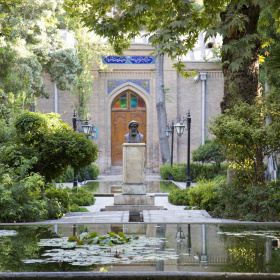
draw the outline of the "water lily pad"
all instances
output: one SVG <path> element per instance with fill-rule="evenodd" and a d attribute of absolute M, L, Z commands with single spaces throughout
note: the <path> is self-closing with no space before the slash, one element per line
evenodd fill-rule
<path fill-rule="evenodd" d="M 0 230 L 0 237 L 3 236 L 14 236 L 18 234 L 15 230 Z"/>
<path fill-rule="evenodd" d="M 42 259 L 23 260 L 23 262 L 28 263 L 42 262 L 46 263 L 53 262 L 66 262 L 76 266 L 88 266 L 94 264 L 108 264 L 123 263 L 128 264 L 130 263 L 163 260 L 174 259 L 178 258 L 174 251 L 170 250 L 166 251 L 159 251 L 157 247 L 165 241 L 159 238 L 140 237 L 137 239 L 133 239 L 129 242 L 122 244 L 117 244 L 112 247 L 107 243 L 103 244 L 104 246 L 100 247 L 99 244 L 89 244 L 77 245 L 77 242 L 70 241 L 65 237 L 62 238 L 44 239 L 40 241 L 39 246 L 46 247 L 58 247 L 51 249 L 46 249 L 42 255 Z M 84 235 L 85 237 L 90 235 Z"/>

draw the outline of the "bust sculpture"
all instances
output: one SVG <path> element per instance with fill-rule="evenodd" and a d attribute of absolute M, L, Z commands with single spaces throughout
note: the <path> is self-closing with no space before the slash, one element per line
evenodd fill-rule
<path fill-rule="evenodd" d="M 136 121 L 132 120 L 129 124 L 128 129 L 129 127 L 130 131 L 129 133 L 125 135 L 125 140 L 126 138 L 127 143 L 138 143 L 142 142 L 144 136 L 138 131 L 139 123 Z"/>

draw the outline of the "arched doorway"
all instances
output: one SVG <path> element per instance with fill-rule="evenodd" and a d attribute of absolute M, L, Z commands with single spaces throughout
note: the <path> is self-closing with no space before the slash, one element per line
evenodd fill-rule
<path fill-rule="evenodd" d="M 130 90 L 126 90 L 116 97 L 112 103 L 111 111 L 112 121 L 112 148 L 111 146 L 112 165 L 122 165 L 122 145 L 125 141 L 124 135 L 129 132 L 128 125 L 132 119 L 139 123 L 139 132 L 144 135 L 143 143 L 146 143 L 146 106 L 145 102 L 139 95 L 134 92 Z"/>

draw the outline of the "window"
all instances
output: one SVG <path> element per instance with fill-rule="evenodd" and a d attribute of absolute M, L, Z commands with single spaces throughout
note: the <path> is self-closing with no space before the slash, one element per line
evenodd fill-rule
<path fill-rule="evenodd" d="M 113 108 L 120 109 L 128 109 L 145 108 L 145 102 L 138 96 L 129 91 L 129 92 L 126 93 L 122 95 L 116 100 L 113 106 Z"/>

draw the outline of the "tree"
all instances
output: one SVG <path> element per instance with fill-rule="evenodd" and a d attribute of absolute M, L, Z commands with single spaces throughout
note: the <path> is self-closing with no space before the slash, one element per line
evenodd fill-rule
<path fill-rule="evenodd" d="M 83 67 L 83 71 L 77 75 L 77 79 L 75 83 L 71 92 L 74 94 L 76 101 L 75 107 L 76 111 L 81 118 L 86 118 L 88 114 L 88 106 L 90 97 L 92 94 L 93 79 L 92 70 L 93 66 L 97 64 L 101 70 L 110 70 L 107 65 L 102 63 L 102 55 L 108 56 L 108 55 L 112 54 L 111 46 L 107 44 L 102 43 L 100 39 L 92 32 L 90 32 L 88 27 L 83 26 L 79 20 L 75 18 L 69 18 L 65 13 L 62 18 L 67 28 L 67 29 L 73 31 L 76 42 L 75 47 L 76 54 L 82 67 Z M 94 37 L 94 43 L 92 42 Z"/>
<path fill-rule="evenodd" d="M 22 96 L 22 105 L 28 108 L 34 105 L 34 97 L 47 97 L 48 93 L 44 91 L 43 72 L 49 73 L 53 81 L 56 81 L 58 88 L 62 90 L 70 89 L 70 86 L 76 83 L 77 76 L 83 69 L 76 55 L 72 46 L 67 45 L 60 33 L 56 16 L 61 11 L 63 0 L 55 0 L 37 1 L 35 5 L 33 1 L 29 0 L 23 1 L 12 0 L 8 1 L 0 1 L 0 73 L 1 77 L 0 84 L 0 89 L 6 94 L 13 94 L 12 98 L 17 99 Z M 7 99 L 6 103 L 11 102 Z"/>
<path fill-rule="evenodd" d="M 217 138 L 218 143 L 222 144 L 226 149 L 226 158 L 233 163 L 232 165 L 238 172 L 243 171 L 253 187 L 260 185 L 264 185 L 265 178 L 264 175 L 264 166 L 263 157 L 265 156 L 269 157 L 271 154 L 280 152 L 280 95 L 271 95 L 264 97 L 262 102 L 257 103 L 253 106 L 244 101 L 234 105 L 232 110 L 228 109 L 222 114 L 214 118 L 209 129 Z M 271 119 L 270 123 L 266 124 L 266 117 Z"/>
<path fill-rule="evenodd" d="M 200 145 L 197 149 L 193 150 L 192 153 L 193 161 L 199 161 L 209 163 L 213 162 L 217 165 L 218 169 L 218 173 L 220 173 L 220 167 L 222 162 L 225 161 L 225 151 L 224 147 L 217 143 L 215 139 L 206 139 L 205 143 L 204 145 Z"/>
<path fill-rule="evenodd" d="M 82 4 L 78 1 L 65 1 L 65 8 L 67 12 L 81 19 L 85 25 L 94 30 L 98 35 L 107 37 L 108 41 L 113 47 L 116 53 L 122 55 L 124 49 L 128 48 L 132 39 L 144 29 L 150 41 L 155 48 L 155 53 L 158 55 L 156 63 L 156 73 L 157 79 L 156 94 L 158 121 L 159 138 L 162 155 L 162 159 L 163 165 L 170 157 L 169 146 L 165 131 L 167 122 L 164 98 L 163 73 L 163 54 L 168 54 L 174 61 L 181 55 L 185 54 L 187 49 L 193 48 L 196 40 L 192 38 L 199 36 L 199 29 L 192 21 L 197 14 L 196 10 L 193 7 L 188 1 L 147 1 L 143 4 L 142 1 L 108 1 L 104 2 L 87 0 Z M 184 64 L 180 61 L 173 65 L 186 76 L 190 76 L 189 72 L 184 72 Z M 196 36 L 184 36 L 187 34 L 191 34 Z M 198 15 L 196 18 L 198 24 Z"/>
<path fill-rule="evenodd" d="M 1 163 L 7 165 L 15 170 L 25 162 L 28 161 L 27 174 L 38 173 L 46 178 L 47 183 L 60 176 L 69 164 L 77 171 L 81 168 L 88 166 L 97 159 L 97 146 L 93 144 L 91 140 L 87 140 L 84 135 L 73 131 L 68 125 L 61 120 L 57 114 L 42 114 L 29 112 L 25 112 L 17 117 L 14 126 L 14 130 L 15 138 L 6 143 L 0 143 Z M 42 186 L 42 193 L 44 193 L 44 187 Z"/>
<path fill-rule="evenodd" d="M 218 33 L 222 34 L 224 39 L 222 49 L 223 71 L 225 80 L 224 89 L 224 99 L 221 105 L 222 111 L 233 106 L 239 99 L 254 105 L 255 97 L 260 96 L 260 85 L 258 77 L 260 48 L 261 48 L 259 35 L 257 31 L 259 16 L 262 7 L 273 6 L 275 10 L 279 12 L 279 3 L 275 1 L 258 1 L 242 0 L 204 1 L 203 8 L 198 8 L 187 0 L 182 1 L 170 0 L 153 1 L 149 0 L 143 1 L 137 0 L 132 2 L 128 0 L 120 1 L 107 1 L 89 0 L 83 1 L 83 5 L 78 1 L 66 0 L 65 7 L 67 11 L 80 17 L 83 22 L 101 36 L 106 36 L 113 46 L 116 53 L 122 54 L 124 49 L 129 48 L 130 40 L 143 30 L 149 41 L 154 46 L 156 55 L 166 54 L 175 61 L 174 66 L 185 78 L 190 75 L 181 61 L 177 59 L 193 48 L 201 31 L 207 30 L 206 37 L 214 36 Z M 166 129 L 159 124 L 159 131 Z M 164 150 L 164 139 L 160 145 Z M 159 90 L 157 94 L 162 95 Z M 276 11 L 275 16 L 279 16 Z"/>

